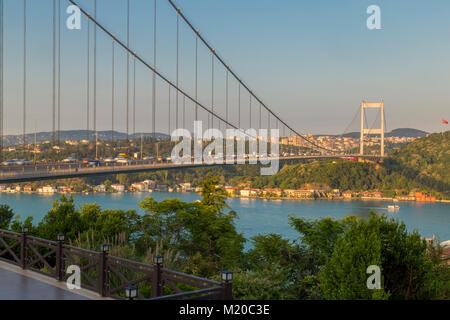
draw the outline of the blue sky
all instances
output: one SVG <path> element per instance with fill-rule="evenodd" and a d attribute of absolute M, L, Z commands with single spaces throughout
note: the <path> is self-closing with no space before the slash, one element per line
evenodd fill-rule
<path fill-rule="evenodd" d="M 384 98 L 388 130 L 400 127 L 412 127 L 429 131 L 440 131 L 441 118 L 449 118 L 450 88 L 450 2 L 446 0 L 421 1 L 417 0 L 307 0 L 285 0 L 281 1 L 257 0 L 177 0 L 178 6 L 224 59 L 259 96 L 301 133 L 342 133 L 352 119 L 362 99 L 371 100 Z M 28 132 L 33 131 L 35 120 L 39 131 L 51 129 L 52 0 L 28 0 L 29 13 L 28 28 Z M 62 129 L 86 128 L 86 20 L 82 20 L 82 30 L 70 31 L 64 28 L 66 14 L 63 14 L 62 49 Z M 22 79 L 23 39 L 22 0 L 4 0 L 6 7 L 5 64 L 6 82 L 6 117 L 5 129 L 7 133 L 20 133 L 22 129 Z M 175 82 L 175 56 L 176 16 L 166 0 L 158 0 L 157 69 Z M 131 24 L 131 47 L 147 61 L 153 62 L 153 0 L 131 0 L 133 20 Z M 98 129 L 110 129 L 111 79 L 111 41 L 98 32 Z M 98 19 L 120 39 L 126 40 L 126 0 L 98 0 Z M 150 131 L 151 73 L 137 65 L 136 131 Z M 194 37 L 182 23 L 180 33 L 180 85 L 193 95 Z M 116 129 L 125 130 L 125 53 L 121 50 L 116 50 L 116 111 Z M 207 51 L 202 47 L 199 52 L 199 100 L 210 106 L 211 99 L 210 78 L 211 58 Z M 168 88 L 158 82 L 158 102 L 157 127 L 158 131 L 167 131 Z M 215 64 L 215 107 L 224 110 L 225 71 Z M 366 29 L 367 7 L 373 4 L 380 5 L 382 30 L 371 30 Z M 230 120 L 236 121 L 237 84 L 230 82 Z M 82 7 L 92 12 L 93 0 L 77 0 Z M 248 108 L 248 97 L 242 94 L 242 108 Z M 188 122 L 192 117 L 192 105 L 187 103 Z M 248 123 L 248 111 L 242 111 L 242 121 Z M 69 3 L 62 0 L 63 13 Z M 350 129 L 358 131 L 357 120 Z M 172 92 L 172 109 L 176 99 Z"/>

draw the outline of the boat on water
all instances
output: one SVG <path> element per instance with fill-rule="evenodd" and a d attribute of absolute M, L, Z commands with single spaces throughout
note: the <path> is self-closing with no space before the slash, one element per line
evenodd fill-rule
<path fill-rule="evenodd" d="M 397 205 L 388 205 L 388 210 L 393 210 L 391 211 L 398 210 L 401 208 Z"/>

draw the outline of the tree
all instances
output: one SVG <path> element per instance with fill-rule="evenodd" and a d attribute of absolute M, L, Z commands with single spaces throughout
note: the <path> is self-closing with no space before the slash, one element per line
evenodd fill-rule
<path fill-rule="evenodd" d="M 38 226 L 38 233 L 40 237 L 51 240 L 56 239 L 59 233 L 65 234 L 67 239 L 74 239 L 79 233 L 83 231 L 82 225 L 79 213 L 75 209 L 74 201 L 72 197 L 67 197 L 63 195 L 60 199 L 53 202 L 53 207 L 39 223 Z"/>
<path fill-rule="evenodd" d="M 0 229 L 8 229 L 13 217 L 14 217 L 14 213 L 12 209 L 8 205 L 4 204 L 6 205 L 0 205 Z"/>
<path fill-rule="evenodd" d="M 308 246 L 317 261 L 317 265 L 320 266 L 324 264 L 332 255 L 336 241 L 344 232 L 347 224 L 354 218 L 348 217 L 342 220 L 335 220 L 330 217 L 311 220 L 302 217 L 298 218 L 293 215 L 290 215 L 289 220 L 289 224 L 297 230 L 301 235 L 302 233 L 301 241 Z"/>
<path fill-rule="evenodd" d="M 331 299 L 398 299 L 427 299 L 435 297 L 439 290 L 436 286 L 436 282 L 432 280 L 436 278 L 433 269 L 433 263 L 427 256 L 427 245 L 421 238 L 417 231 L 408 234 L 405 224 L 393 219 L 388 220 L 385 215 L 377 215 L 372 211 L 368 220 L 358 219 L 349 220 L 348 227 L 344 234 L 337 240 L 331 257 L 321 271 L 320 276 L 321 287 L 325 297 Z M 369 265 L 376 265 L 380 267 L 382 274 L 382 290 L 368 290 L 366 286 L 367 275 L 366 270 Z"/>
<path fill-rule="evenodd" d="M 373 265 L 381 267 L 382 263 L 381 258 L 381 241 L 378 235 L 379 229 L 371 225 L 364 222 L 352 221 L 348 229 L 343 236 L 337 240 L 331 257 L 320 272 L 319 281 L 323 294 L 326 299 L 387 299 L 389 295 L 384 289 L 376 289 L 372 290 L 367 288 L 366 281 L 368 276 L 366 273 L 367 267 Z"/>
<path fill-rule="evenodd" d="M 206 177 L 203 181 L 201 185 L 201 189 L 202 203 L 206 206 L 211 206 L 220 213 L 224 208 L 228 208 L 228 205 L 226 203 L 227 194 L 224 188 L 219 185 L 219 177 L 212 177 L 209 172 Z"/>

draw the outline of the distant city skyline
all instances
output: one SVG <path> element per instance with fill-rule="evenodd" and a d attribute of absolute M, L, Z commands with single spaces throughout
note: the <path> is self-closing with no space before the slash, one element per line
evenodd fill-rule
<path fill-rule="evenodd" d="M 178 0 L 177 4 L 215 49 L 260 98 L 301 134 L 341 134 L 353 118 L 362 100 L 385 100 L 387 131 L 397 128 L 413 128 L 433 132 L 441 131 L 441 120 L 449 118 L 450 88 L 450 42 L 450 3 L 446 0 L 421 1 L 417 0 L 307 1 L 288 0 L 280 2 L 265 0 L 241 1 L 237 0 L 219 1 L 204 0 L 190 1 Z M 28 106 L 27 133 L 33 132 L 35 123 L 38 131 L 51 131 L 52 4 L 52 0 L 28 1 Z M 82 20 L 82 29 L 70 31 L 65 28 L 67 0 L 62 0 L 62 53 L 61 130 L 84 129 L 86 118 L 81 112 L 85 107 L 86 19 Z M 20 134 L 22 126 L 22 83 L 23 1 L 5 0 L 5 10 L 5 86 L 5 134 Z M 171 80 L 175 81 L 175 31 L 176 15 L 165 0 L 158 0 L 158 69 Z M 153 0 L 132 0 L 131 45 L 146 61 L 153 62 Z M 111 42 L 98 30 L 98 105 L 99 111 L 98 130 L 109 130 L 110 68 Z M 148 132 L 151 124 L 151 74 L 138 66 L 137 73 L 137 110 L 136 131 Z M 125 1 L 98 0 L 99 20 L 121 40 L 126 40 Z M 181 31 L 181 63 L 180 82 L 189 93 L 193 93 L 192 36 L 183 25 Z M 117 106 L 123 109 L 125 102 L 125 54 L 117 49 Z M 377 4 L 381 9 L 381 30 L 368 30 L 366 26 L 367 6 Z M 209 57 L 205 51 L 200 53 L 200 82 L 208 89 Z M 158 94 L 159 104 L 166 104 L 167 88 L 160 84 Z M 123 112 L 119 111 L 116 130 L 124 132 Z M 77 0 L 81 6 L 91 12 L 93 7 L 91 0 Z M 209 93 L 206 88 L 198 97 L 209 106 Z M 224 86 L 223 71 L 218 70 L 216 86 Z M 167 132 L 166 124 L 158 121 L 156 131 Z M 359 131 L 358 119 L 347 131 Z M 224 103 L 224 97 L 217 93 L 217 104 Z"/>

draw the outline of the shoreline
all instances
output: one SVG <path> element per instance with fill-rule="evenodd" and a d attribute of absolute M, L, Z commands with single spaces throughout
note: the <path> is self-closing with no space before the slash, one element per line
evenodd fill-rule
<path fill-rule="evenodd" d="M 385 197 L 380 198 L 360 197 L 345 198 L 343 197 L 332 197 L 310 198 L 302 198 L 280 197 L 249 196 L 232 196 L 228 195 L 227 198 L 251 199 L 255 199 L 271 201 L 318 201 L 322 200 L 335 201 L 375 201 L 394 202 L 395 198 Z M 121 192 L 55 192 L 51 193 L 29 192 L 0 192 L 0 194 L 33 194 L 45 196 L 62 195 L 68 195 L 77 194 L 82 195 L 105 194 L 137 193 L 148 193 L 148 194 L 161 192 L 174 193 L 196 193 L 198 192 L 183 191 L 173 192 L 157 190 L 149 191 L 127 191 Z M 405 202 L 428 203 L 450 203 L 450 200 L 442 199 L 443 200 L 427 201 L 405 200 L 398 200 L 398 202 Z"/>

